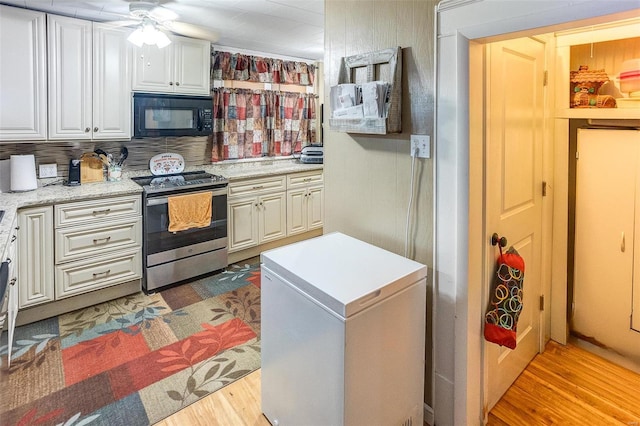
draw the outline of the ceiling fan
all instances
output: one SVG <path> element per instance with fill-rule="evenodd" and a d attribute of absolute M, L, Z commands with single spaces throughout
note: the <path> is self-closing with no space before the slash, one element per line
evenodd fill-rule
<path fill-rule="evenodd" d="M 177 21 L 179 17 L 177 13 L 159 4 L 159 1 L 147 1 L 142 0 L 129 3 L 129 11 L 128 20 L 112 22 L 119 26 L 136 26 L 135 31 L 129 36 L 128 40 L 134 44 L 140 47 L 144 44 L 154 44 L 161 48 L 170 44 L 170 40 L 165 33 L 166 31 L 194 38 L 208 40 L 212 42 L 217 41 L 219 36 L 215 31 L 206 28 L 191 24 Z"/>

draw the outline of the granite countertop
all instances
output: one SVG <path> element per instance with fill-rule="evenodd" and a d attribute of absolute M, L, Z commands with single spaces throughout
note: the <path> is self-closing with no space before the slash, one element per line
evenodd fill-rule
<path fill-rule="evenodd" d="M 100 182 L 84 184 L 71 187 L 62 185 L 60 178 L 42 180 L 38 182 L 39 187 L 33 191 L 10 193 L 0 193 L 0 209 L 5 211 L 4 216 L 0 223 L 0 254 L 3 254 L 3 259 L 10 240 L 11 232 L 17 224 L 17 212 L 19 208 L 101 198 L 134 194 L 142 192 L 142 188 L 130 179 L 131 177 L 149 175 L 149 170 L 124 172 L 121 182 Z M 324 169 L 322 164 L 302 164 L 293 160 L 263 160 L 259 161 L 221 163 L 187 167 L 185 171 L 200 170 L 224 176 L 230 180 L 250 178 Z"/>

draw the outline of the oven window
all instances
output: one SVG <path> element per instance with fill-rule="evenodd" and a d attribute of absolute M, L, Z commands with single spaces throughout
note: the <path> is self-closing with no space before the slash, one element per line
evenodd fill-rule
<path fill-rule="evenodd" d="M 210 226 L 203 228 L 195 228 L 173 233 L 168 231 L 169 220 L 167 203 L 149 206 L 147 206 L 145 211 L 146 253 L 147 255 L 175 249 L 199 243 L 227 237 L 227 195 L 219 195 L 212 198 L 212 220 Z"/>
<path fill-rule="evenodd" d="M 144 111 L 145 121 L 145 128 L 150 130 L 165 129 L 190 129 L 194 128 L 195 117 L 194 116 L 194 109 L 184 109 L 158 108 L 146 107 Z"/>

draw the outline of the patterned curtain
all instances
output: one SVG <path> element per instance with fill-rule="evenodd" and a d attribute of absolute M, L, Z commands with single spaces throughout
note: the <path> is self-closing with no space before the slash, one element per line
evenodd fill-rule
<path fill-rule="evenodd" d="M 315 142 L 315 95 L 244 89 L 231 89 L 220 88 L 212 90 L 214 121 L 212 152 L 212 162 L 231 159 L 252 158 L 264 156 L 287 156 L 299 151 L 305 146 Z"/>
<path fill-rule="evenodd" d="M 266 58 L 236 53 L 212 51 L 212 55 L 211 78 L 217 80 L 232 80 L 251 81 L 267 83 L 288 84 L 293 84 L 307 86 L 313 86 L 315 79 L 315 66 L 303 62 L 285 61 L 278 59 Z"/>

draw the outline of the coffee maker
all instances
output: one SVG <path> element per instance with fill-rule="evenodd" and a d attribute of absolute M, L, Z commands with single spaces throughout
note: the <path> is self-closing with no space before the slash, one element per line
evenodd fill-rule
<path fill-rule="evenodd" d="M 68 178 L 66 185 L 69 186 L 76 186 L 81 184 L 81 179 L 80 160 L 76 159 L 71 159 L 69 163 L 69 167 Z"/>

